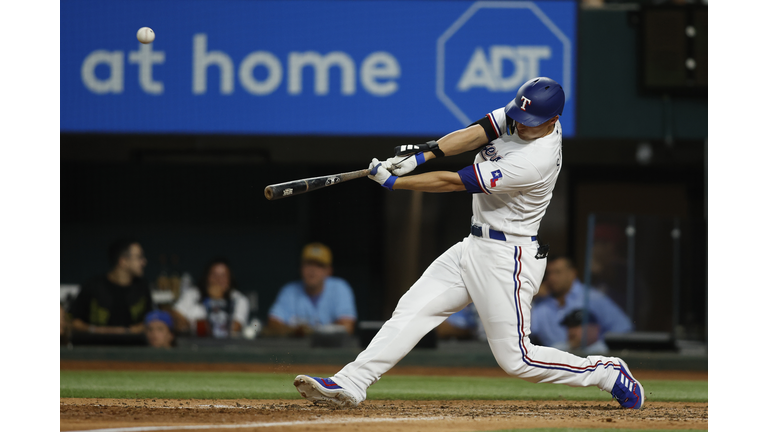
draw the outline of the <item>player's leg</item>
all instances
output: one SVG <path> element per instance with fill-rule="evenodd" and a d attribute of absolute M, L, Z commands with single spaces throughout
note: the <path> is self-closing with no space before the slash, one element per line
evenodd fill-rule
<path fill-rule="evenodd" d="M 493 240 L 476 238 L 468 246 L 462 264 L 464 280 L 485 328 L 489 344 L 498 363 L 508 374 L 534 382 L 558 383 L 573 386 L 596 386 L 611 393 L 621 372 L 631 377 L 627 368 L 616 357 L 590 356 L 584 358 L 552 348 L 533 345 L 529 342 L 531 302 L 543 276 L 547 261 L 535 259 L 536 245 L 517 246 Z"/>
<path fill-rule="evenodd" d="M 466 240 L 455 245 L 444 253 L 431 264 L 421 277 L 400 299 L 392 316 L 382 327 L 365 350 L 360 353 L 355 361 L 347 365 L 330 379 L 332 383 L 337 384 L 354 396 L 355 402 L 347 405 L 354 405 L 365 400 L 367 388 L 374 383 L 398 362 L 430 331 L 436 327 L 452 314 L 461 310 L 471 302 L 459 272 L 459 263 Z M 332 389 L 318 388 L 317 380 L 306 383 L 312 386 L 309 390 L 334 393 Z"/>

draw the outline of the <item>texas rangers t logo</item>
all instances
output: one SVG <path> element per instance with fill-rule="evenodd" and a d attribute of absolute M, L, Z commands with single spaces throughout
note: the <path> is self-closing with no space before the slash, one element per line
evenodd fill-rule
<path fill-rule="evenodd" d="M 526 106 L 527 104 L 531 104 L 532 101 L 524 96 L 521 96 L 521 105 L 520 109 L 524 111 L 526 111 Z"/>
<path fill-rule="evenodd" d="M 495 187 L 498 180 L 502 179 L 502 174 L 500 170 L 496 170 L 491 172 L 492 176 L 491 181 L 490 179 L 491 187 Z"/>

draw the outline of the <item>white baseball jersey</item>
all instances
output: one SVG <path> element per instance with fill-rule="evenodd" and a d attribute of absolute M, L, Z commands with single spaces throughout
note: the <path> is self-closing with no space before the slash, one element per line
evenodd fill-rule
<path fill-rule="evenodd" d="M 492 353 L 503 370 L 509 374 L 533 382 L 557 383 L 572 386 L 595 386 L 610 392 L 619 376 L 620 360 L 614 357 L 590 356 L 584 358 L 552 348 L 533 345 L 530 340 L 531 305 L 545 272 L 546 261 L 537 255 L 538 242 L 534 239 L 551 197 L 560 170 L 562 134 L 559 121 L 550 135 L 530 141 L 523 140 L 507 126 L 505 111 L 501 108 L 487 114 L 497 137 L 479 151 L 473 164 L 458 172 L 468 192 L 473 193 L 473 223 L 482 225 L 482 235 L 473 229 L 465 239 L 451 247 L 433 262 L 400 300 L 392 316 L 358 357 L 333 376 L 332 380 L 347 392 L 359 403 L 367 398 L 367 389 L 409 352 L 425 334 L 470 303 L 474 303 L 484 328 Z M 490 233 L 487 228 L 509 234 L 502 239 Z"/>
<path fill-rule="evenodd" d="M 498 137 L 478 151 L 473 165 L 458 171 L 469 193 L 473 193 L 473 223 L 488 224 L 490 228 L 510 234 L 522 236 L 535 236 L 552 195 L 562 162 L 562 130 L 559 121 L 555 124 L 555 130 L 547 136 L 530 141 L 523 140 L 514 132 L 510 133 L 504 108 L 500 108 L 487 115 Z"/>

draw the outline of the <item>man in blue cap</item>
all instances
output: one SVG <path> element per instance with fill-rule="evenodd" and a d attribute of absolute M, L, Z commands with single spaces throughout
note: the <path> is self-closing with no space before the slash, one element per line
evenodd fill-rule
<path fill-rule="evenodd" d="M 302 375 L 295 377 L 294 384 L 301 395 L 314 402 L 327 402 L 342 406 L 356 406 L 365 399 L 367 389 L 409 352 L 423 336 L 456 312 L 473 302 L 481 319 L 489 344 L 498 363 L 508 374 L 531 382 L 556 383 L 577 387 L 595 386 L 610 393 L 625 408 L 639 409 L 645 401 L 644 391 L 621 358 L 598 356 L 581 357 L 549 347 L 538 346 L 530 342 L 531 301 L 539 288 L 545 271 L 548 246 L 538 244 L 538 229 L 552 195 L 562 164 L 562 130 L 559 120 L 565 101 L 563 88 L 551 78 L 537 77 L 523 84 L 512 101 L 465 128 L 425 144 L 398 146 L 395 157 L 382 162 L 374 158 L 370 165 L 370 178 L 389 190 L 414 190 L 428 192 L 466 191 L 472 194 L 472 223 L 469 235 L 437 258 L 400 300 L 393 314 L 362 353 L 331 378 L 318 378 Z M 418 166 L 438 157 L 457 155 L 469 151 L 478 151 L 473 164 L 457 172 L 437 171 L 405 176 Z"/>

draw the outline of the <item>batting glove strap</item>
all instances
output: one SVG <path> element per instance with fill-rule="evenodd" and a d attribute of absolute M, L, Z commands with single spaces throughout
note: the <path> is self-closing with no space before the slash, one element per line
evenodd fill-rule
<path fill-rule="evenodd" d="M 424 144 L 407 145 L 403 145 L 395 147 L 395 152 L 396 156 L 407 156 L 418 152 L 431 151 L 437 157 L 443 157 L 444 155 L 443 151 L 439 147 L 438 142 L 434 140 Z M 419 163 L 423 163 L 423 161 Z"/>
<path fill-rule="evenodd" d="M 382 182 L 382 186 L 390 190 L 391 191 L 393 191 L 393 186 L 395 182 L 399 177 L 397 176 L 391 175 L 383 184 Z"/>

